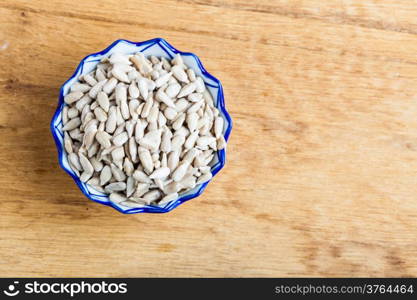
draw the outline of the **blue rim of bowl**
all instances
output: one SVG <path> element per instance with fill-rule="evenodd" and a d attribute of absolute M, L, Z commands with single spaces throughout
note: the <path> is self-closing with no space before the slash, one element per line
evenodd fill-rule
<path fill-rule="evenodd" d="M 63 104 L 63 98 L 64 88 L 68 82 L 72 80 L 83 67 L 86 60 L 91 57 L 105 55 L 115 46 L 119 43 L 126 43 L 138 46 L 148 45 L 141 52 L 157 44 L 172 58 L 172 55 L 164 48 L 166 47 L 174 53 L 183 56 L 190 56 L 194 58 L 203 75 L 210 79 L 218 85 L 217 106 L 221 111 L 227 121 L 228 125 L 224 134 L 225 141 L 228 141 L 232 128 L 232 119 L 225 106 L 223 88 L 220 81 L 206 70 L 198 56 L 190 52 L 184 52 L 177 49 L 170 44 L 163 38 L 156 38 L 141 42 L 134 42 L 123 39 L 119 39 L 115 41 L 109 46 L 103 50 L 86 56 L 80 62 L 72 76 L 61 86 L 57 108 L 50 123 L 50 127 L 58 152 L 58 159 L 60 167 L 71 176 L 79 188 L 86 197 L 92 201 L 112 207 L 118 211 L 125 214 L 146 213 L 166 213 L 173 210 L 180 205 L 188 201 L 201 195 L 211 180 L 202 184 L 195 193 L 179 197 L 176 201 L 168 203 L 165 207 L 150 206 L 146 206 L 138 208 L 132 208 L 124 210 L 113 204 L 110 200 L 106 202 L 95 199 L 91 197 L 90 192 L 86 190 L 79 178 L 63 165 L 63 145 L 58 137 L 58 130 L 54 125 L 56 120 L 62 112 Z M 224 148 L 223 150 L 217 151 L 219 162 L 211 170 L 213 178 L 224 166 L 226 162 L 226 152 Z M 211 85 L 206 83 L 206 85 Z"/>

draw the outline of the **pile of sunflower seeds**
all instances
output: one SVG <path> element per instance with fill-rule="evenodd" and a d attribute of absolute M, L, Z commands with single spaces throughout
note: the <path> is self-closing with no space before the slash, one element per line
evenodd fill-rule
<path fill-rule="evenodd" d="M 80 76 L 79 80 L 70 87 L 70 91 L 64 98 L 65 105 L 62 111 L 64 138 L 64 144 L 70 166 L 80 179 L 99 191 L 108 194 L 111 201 L 128 207 L 139 207 L 145 205 L 163 205 L 178 198 L 179 194 L 192 189 L 197 185 L 210 180 L 212 176 L 209 164 L 213 159 L 216 151 L 225 148 L 226 144 L 223 134 L 224 120 L 215 106 L 202 78 L 185 65 L 180 55 L 169 61 L 163 57 L 145 57 L 142 52 L 130 55 L 115 53 L 101 61 L 93 72 Z"/>

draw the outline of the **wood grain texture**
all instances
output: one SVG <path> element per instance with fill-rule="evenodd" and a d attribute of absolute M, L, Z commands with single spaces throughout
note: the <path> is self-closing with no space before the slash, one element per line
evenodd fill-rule
<path fill-rule="evenodd" d="M 40 1 L 5 0 L 0 2 L 0 137 L 0 276 L 223 276 L 227 277 L 270 276 L 417 276 L 417 195 L 417 2 L 405 0 L 363 1 L 246 1 L 242 0 L 134 1 L 79 1 L 78 5 L 62 0 Z M 118 37 L 139 41 L 160 36 L 180 49 L 198 54 L 208 70 L 223 82 L 228 109 L 235 123 L 229 144 L 227 165 L 215 178 L 203 195 L 167 214 L 159 215 L 144 214 L 127 216 L 85 199 L 68 175 L 58 167 L 56 150 L 49 129 L 49 123 L 56 106 L 59 87 L 71 75 L 81 58 L 104 48 Z"/>

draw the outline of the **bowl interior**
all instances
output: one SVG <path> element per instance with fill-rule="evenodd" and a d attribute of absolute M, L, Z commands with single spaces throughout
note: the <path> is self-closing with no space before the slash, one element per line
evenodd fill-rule
<path fill-rule="evenodd" d="M 96 66 L 102 58 L 107 57 L 116 52 L 127 54 L 142 52 L 147 56 L 152 55 L 171 59 L 178 53 L 180 53 L 185 63 L 194 70 L 197 75 L 202 77 L 210 94 L 213 98 L 214 102 L 225 122 L 224 129 L 224 136 L 227 141 L 232 127 L 231 118 L 225 108 L 223 90 L 220 81 L 206 71 L 198 57 L 192 53 L 182 52 L 177 50 L 163 39 L 158 38 L 152 40 L 136 43 L 125 40 L 119 40 L 115 42 L 103 51 L 89 55 L 82 60 L 74 73 L 69 80 L 65 82 L 60 91 L 59 101 L 57 110 L 51 122 L 51 129 L 58 149 L 59 161 L 62 168 L 71 175 L 83 193 L 90 199 L 97 202 L 111 206 L 123 213 L 154 212 L 168 212 L 182 203 L 198 196 L 203 192 L 208 182 L 198 185 L 193 189 L 185 193 L 181 194 L 179 198 L 161 206 L 146 206 L 138 208 L 130 208 L 111 202 L 107 195 L 96 190 L 91 186 L 80 181 L 69 165 L 63 145 L 63 141 L 62 120 L 61 113 L 64 106 L 63 98 L 69 91 L 71 85 L 76 82 L 79 76 L 91 72 Z M 225 164 L 225 150 L 219 150 L 210 165 L 213 176 L 216 175 Z"/>

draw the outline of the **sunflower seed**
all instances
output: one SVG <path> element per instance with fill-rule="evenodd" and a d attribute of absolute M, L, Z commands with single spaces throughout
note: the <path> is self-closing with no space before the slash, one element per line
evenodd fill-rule
<path fill-rule="evenodd" d="M 109 59 L 110 63 L 114 65 L 115 64 L 121 64 L 130 65 L 132 64 L 130 60 L 129 61 L 129 56 L 124 55 L 118 52 L 116 52 L 112 54 Z"/>
<path fill-rule="evenodd" d="M 199 133 L 198 131 L 194 131 L 188 136 L 184 144 L 185 149 L 189 149 L 193 148 L 198 138 Z"/>
<path fill-rule="evenodd" d="M 149 178 L 154 179 L 162 179 L 168 177 L 170 173 L 170 169 L 166 167 L 161 167 L 161 168 L 154 170 L 154 171 L 149 177 Z"/>
<path fill-rule="evenodd" d="M 144 195 L 145 193 L 149 191 L 149 184 L 147 183 L 138 183 L 135 190 L 133 194 L 134 197 L 140 197 Z"/>
<path fill-rule="evenodd" d="M 174 181 L 172 181 L 164 186 L 164 188 L 163 192 L 166 194 L 168 194 L 178 192 L 181 190 L 181 185 L 178 183 Z"/>
<path fill-rule="evenodd" d="M 95 177 L 91 178 L 91 179 L 87 181 L 87 185 L 88 184 L 94 189 L 99 192 L 104 193 L 105 193 L 105 191 L 99 184 L 99 179 L 96 177 Z"/>
<path fill-rule="evenodd" d="M 129 138 L 129 151 L 132 162 L 136 163 L 138 161 L 137 158 L 137 151 L 138 147 L 137 145 L 134 137 L 130 137 L 132 138 Z"/>
<path fill-rule="evenodd" d="M 89 90 L 89 94 L 88 94 L 91 98 L 95 99 L 100 91 L 101 91 L 104 85 L 106 84 L 107 80 L 107 79 L 100 81 L 96 84 Z"/>
<path fill-rule="evenodd" d="M 69 109 L 68 110 L 67 115 L 69 116 L 67 117 L 71 119 L 77 117 L 79 115 L 79 111 L 74 107 L 73 107 Z"/>
<path fill-rule="evenodd" d="M 187 96 L 192 93 L 196 90 L 196 83 L 192 82 L 182 87 L 177 97 L 179 98 Z"/>
<path fill-rule="evenodd" d="M 116 147 L 111 153 L 111 154 L 113 161 L 123 161 L 123 160 L 125 156 L 124 148 L 122 147 Z"/>
<path fill-rule="evenodd" d="M 110 148 L 111 146 L 111 141 L 110 143 L 111 137 L 107 132 L 103 131 L 98 131 L 95 137 L 98 143 L 104 148 Z"/>
<path fill-rule="evenodd" d="M 213 108 L 214 111 L 214 104 L 213 99 L 211 95 L 208 91 L 209 90 L 205 90 L 205 93 L 204 91 L 203 96 L 204 100 L 209 107 Z M 217 108 L 216 110 L 215 108 L 216 116 L 218 113 Z"/>
<path fill-rule="evenodd" d="M 197 183 L 198 184 L 204 183 L 208 181 L 212 178 L 212 174 L 210 173 L 206 173 L 202 175 L 198 178 Z"/>
<path fill-rule="evenodd" d="M 169 107 L 175 108 L 175 104 L 174 103 L 168 95 L 161 89 L 159 89 L 156 94 L 156 99 L 164 103 Z"/>
<path fill-rule="evenodd" d="M 158 119 L 157 121 L 159 128 L 164 128 L 167 123 L 167 120 L 164 115 L 160 110 L 158 114 Z"/>
<path fill-rule="evenodd" d="M 94 173 L 94 168 L 89 160 L 81 153 L 79 153 L 79 160 L 83 170 L 88 173 Z"/>
<path fill-rule="evenodd" d="M 105 80 L 106 78 L 106 76 L 102 69 L 97 68 L 95 74 L 96 79 L 99 81 Z"/>
<path fill-rule="evenodd" d="M 168 107 L 164 110 L 164 114 L 166 118 L 167 119 L 171 121 L 172 120 L 177 116 L 177 112 L 174 108 Z"/>
<path fill-rule="evenodd" d="M 126 183 L 124 182 L 114 182 L 105 186 L 105 191 L 108 193 L 117 192 L 126 190 Z"/>
<path fill-rule="evenodd" d="M 141 115 L 142 118 L 147 118 L 150 112 L 153 105 L 154 100 L 153 102 L 152 96 L 151 98 L 150 96 L 146 101 L 146 102 L 142 110 Z"/>
<path fill-rule="evenodd" d="M 152 130 L 154 131 L 150 131 L 144 135 L 144 137 L 139 141 L 139 145 L 140 145 L 145 148 L 148 149 L 153 152 L 153 151 L 157 151 L 161 142 L 161 131 L 159 130 Z"/>
<path fill-rule="evenodd" d="M 136 69 L 133 69 L 127 73 L 128 78 L 130 82 L 135 81 L 140 78 L 141 75 L 140 74 Z"/>
<path fill-rule="evenodd" d="M 168 165 L 167 160 L 167 156 L 166 152 L 163 152 L 162 154 L 161 163 L 161 167 L 167 167 Z"/>
<path fill-rule="evenodd" d="M 76 102 L 75 107 L 79 110 L 77 111 L 81 111 L 85 108 L 84 107 L 90 103 L 91 103 L 92 99 L 88 94 L 85 94 L 81 99 Z"/>
<path fill-rule="evenodd" d="M 127 101 L 127 89 L 125 85 L 121 83 L 118 83 L 115 89 L 115 95 L 116 103 L 120 105 L 121 102 L 123 101 Z"/>
<path fill-rule="evenodd" d="M 134 170 L 134 166 L 132 162 L 129 158 L 125 157 L 123 165 L 123 169 L 126 175 L 130 176 L 132 175 Z"/>
<path fill-rule="evenodd" d="M 180 151 L 182 147 L 185 142 L 186 139 L 184 135 L 176 135 L 172 138 L 171 143 L 171 150 L 174 151 Z"/>
<path fill-rule="evenodd" d="M 108 117 L 106 121 L 105 128 L 106 132 L 111 133 L 112 133 L 115 131 L 117 123 L 117 111 L 115 106 L 112 106 L 109 108 Z"/>
<path fill-rule="evenodd" d="M 187 137 L 190 133 L 190 132 L 186 127 L 182 126 L 180 128 L 175 131 L 174 135 L 183 135 L 181 136 Z"/>
<path fill-rule="evenodd" d="M 117 106 L 116 109 L 116 125 L 119 126 L 124 124 L 124 119 L 121 113 L 120 106 Z"/>
<path fill-rule="evenodd" d="M 190 105 L 190 103 L 184 98 L 180 98 L 182 99 L 177 100 L 175 104 L 175 110 L 179 113 L 184 112 Z"/>
<path fill-rule="evenodd" d="M 190 131 L 192 132 L 197 129 L 197 125 L 199 117 L 197 113 L 188 113 L 186 119 L 187 124 Z"/>
<path fill-rule="evenodd" d="M 145 104 L 145 102 L 141 102 L 143 103 L 140 103 L 136 110 L 136 112 L 137 116 L 136 116 L 133 114 L 132 113 L 132 118 L 137 117 L 136 118 L 140 117 L 138 116 L 141 115 L 143 108 Z"/>
<path fill-rule="evenodd" d="M 157 57 L 152 55 L 150 58 L 150 59 L 153 65 L 154 63 L 154 65 L 160 63 L 160 61 Z"/>
<path fill-rule="evenodd" d="M 170 62 L 165 58 L 163 57 L 159 58 L 161 59 L 162 65 L 165 70 L 169 71 L 171 70 L 171 66 Z"/>
<path fill-rule="evenodd" d="M 116 67 L 113 67 L 112 71 L 112 75 L 118 80 L 122 82 L 129 83 L 129 79 L 128 76 L 124 70 L 120 66 Z"/>
<path fill-rule="evenodd" d="M 103 110 L 107 113 L 109 111 L 110 103 L 109 99 L 106 93 L 102 91 L 98 93 L 97 98 L 97 102 Z"/>
<path fill-rule="evenodd" d="M 194 113 L 198 111 L 202 106 L 204 102 L 205 101 L 200 101 L 198 102 L 197 102 L 193 104 L 188 108 L 187 112 L 190 113 Z"/>
<path fill-rule="evenodd" d="M 177 83 L 171 83 L 173 84 L 169 84 L 165 91 L 165 93 L 171 98 L 176 98 L 181 89 L 181 85 Z"/>
<path fill-rule="evenodd" d="M 176 193 L 172 193 L 167 195 L 161 199 L 157 204 L 161 206 L 166 204 L 178 198 L 178 193 L 174 192 Z"/>
<path fill-rule="evenodd" d="M 136 170 L 133 172 L 133 176 L 136 181 L 144 183 L 152 183 L 152 181 L 148 176 L 147 174 L 140 170 Z"/>
<path fill-rule="evenodd" d="M 109 182 L 112 177 L 112 173 L 111 169 L 107 164 L 106 167 L 105 165 L 101 171 L 100 176 L 100 185 L 103 186 L 108 182 Z"/>
<path fill-rule="evenodd" d="M 97 132 L 97 129 L 95 128 L 88 128 L 90 129 L 86 131 L 83 137 L 83 146 L 88 149 L 90 148 L 93 143 L 95 139 L 95 136 Z"/>
<path fill-rule="evenodd" d="M 163 134 L 162 132 L 162 137 L 160 147 L 161 151 L 166 152 L 164 153 L 169 153 L 171 150 L 171 142 L 172 134 L 170 130 L 168 129 L 166 130 L 164 130 Z"/>
<path fill-rule="evenodd" d="M 122 205 L 131 208 L 138 208 L 143 207 L 147 205 L 146 201 L 143 199 L 130 197 L 129 200 L 127 200 L 119 203 Z M 132 201 L 135 199 L 137 199 L 137 201 Z"/>
<path fill-rule="evenodd" d="M 186 73 L 182 67 L 178 65 L 174 65 L 171 69 L 172 72 L 176 79 L 181 82 L 187 83 L 189 82 L 188 77 Z"/>
<path fill-rule="evenodd" d="M 129 120 L 128 122 L 127 120 L 125 124 L 121 124 L 119 127 L 125 128 L 122 130 L 126 129 L 126 131 L 129 137 L 131 137 L 133 134 L 135 124 L 135 120 Z"/>
<path fill-rule="evenodd" d="M 139 90 L 135 82 L 133 80 L 129 86 L 128 92 L 129 90 L 129 96 L 132 98 L 138 98 L 140 94 L 139 91 Z"/>
<path fill-rule="evenodd" d="M 69 119 L 68 114 L 69 107 L 68 106 L 64 106 L 62 110 L 62 124 L 65 125 L 67 124 L 65 123 L 67 123 Z"/>
<path fill-rule="evenodd" d="M 196 185 L 196 177 L 195 177 L 191 175 L 186 177 L 184 177 L 179 183 L 179 187 L 180 185 L 181 189 L 193 189 Z"/>
<path fill-rule="evenodd" d="M 227 144 L 225 139 L 224 136 L 220 136 L 217 140 L 217 150 L 221 150 L 225 148 L 226 148 L 226 144 Z"/>
<path fill-rule="evenodd" d="M 141 74 L 145 75 L 151 72 L 152 70 L 152 66 L 144 57 L 143 53 L 140 52 L 130 57 L 130 59 L 139 71 Z"/>
<path fill-rule="evenodd" d="M 196 76 L 194 70 L 192 69 L 187 69 L 187 75 L 190 81 L 194 81 L 196 80 Z"/>
<path fill-rule="evenodd" d="M 88 124 L 88 122 L 92 120 L 95 116 L 93 112 L 85 110 L 86 111 L 88 111 L 83 115 L 81 115 L 81 122 L 83 123 L 80 127 L 81 130 L 84 130 L 84 124 Z M 86 107 L 88 107 L 87 105 Z"/>
<path fill-rule="evenodd" d="M 79 171 L 82 171 L 83 169 L 80 163 L 78 155 L 75 153 L 69 153 L 68 156 L 68 160 L 73 167 Z"/>
<path fill-rule="evenodd" d="M 146 129 L 148 130 L 148 132 L 157 130 L 158 129 L 158 125 L 157 122 L 152 122 L 148 123 L 148 125 Z"/>
<path fill-rule="evenodd" d="M 180 155 L 179 151 L 173 151 L 168 154 L 168 158 L 167 165 L 171 172 L 172 172 L 178 167 Z"/>
<path fill-rule="evenodd" d="M 138 152 L 140 161 L 143 167 L 148 174 L 152 172 L 154 168 L 153 162 L 149 150 L 143 147 L 139 147 Z"/>
<path fill-rule="evenodd" d="M 155 80 L 155 84 L 157 88 L 161 87 L 162 86 L 166 83 L 167 83 L 169 79 L 172 75 L 172 73 L 170 72 L 168 73 L 167 73 L 161 76 Z"/>
<path fill-rule="evenodd" d="M 106 93 L 108 95 L 112 93 L 116 86 L 118 82 L 116 78 L 110 78 L 104 85 L 102 89 L 104 93 Z"/>
<path fill-rule="evenodd" d="M 124 181 L 126 178 L 126 176 L 122 170 L 114 164 L 113 163 L 110 165 L 113 177 L 117 180 L 115 181 Z"/>
<path fill-rule="evenodd" d="M 202 100 L 203 100 L 203 95 L 199 93 L 192 93 L 188 95 L 187 98 L 190 102 L 198 102 Z"/>
<path fill-rule="evenodd" d="M 85 171 L 81 174 L 80 179 L 80 181 L 85 182 L 86 182 L 92 177 L 93 173 L 90 173 L 86 171 Z"/>
<path fill-rule="evenodd" d="M 121 146 L 127 142 L 129 138 L 127 132 L 123 132 L 119 134 L 118 135 L 113 137 L 112 141 L 115 146 Z"/>
<path fill-rule="evenodd" d="M 80 92 L 85 93 L 89 91 L 91 87 L 90 85 L 77 82 L 73 84 L 70 89 L 71 92 Z"/>
<path fill-rule="evenodd" d="M 80 91 L 74 91 L 76 92 L 72 92 L 66 95 L 64 98 L 65 103 L 70 104 L 71 104 L 77 101 L 83 97 L 84 95 L 84 93 Z"/>
<path fill-rule="evenodd" d="M 172 128 L 175 130 L 178 130 L 183 124 L 186 118 L 186 115 L 183 113 L 179 114 L 178 114 L 175 120 L 172 124 Z"/>
<path fill-rule="evenodd" d="M 201 167 L 206 166 L 205 162 L 205 158 L 204 155 L 200 154 L 202 155 L 197 155 L 194 160 L 193 166 L 196 167 Z"/>
<path fill-rule="evenodd" d="M 205 174 L 209 172 L 211 172 L 211 168 L 208 166 L 202 166 L 204 167 L 199 167 L 199 171 L 203 174 Z"/>
<path fill-rule="evenodd" d="M 182 68 L 184 67 L 184 63 L 182 58 L 180 54 L 178 52 L 175 57 L 171 60 L 173 61 L 171 61 L 173 65 L 177 65 L 182 67 Z"/>
<path fill-rule="evenodd" d="M 183 158 L 183 160 L 189 162 L 190 164 L 199 153 L 199 151 L 195 148 L 191 148 L 193 149 L 189 149 L 186 153 Z"/>
<path fill-rule="evenodd" d="M 198 93 L 202 93 L 204 92 L 206 88 L 205 89 L 205 84 L 202 78 L 201 77 L 197 77 L 195 81 L 196 86 L 196 90 Z"/>
<path fill-rule="evenodd" d="M 188 162 L 183 162 L 178 166 L 172 174 L 172 178 L 175 182 L 179 182 L 185 175 L 188 168 L 189 164 Z"/>
<path fill-rule="evenodd" d="M 119 193 L 111 193 L 109 196 L 110 201 L 118 204 L 122 202 L 126 201 L 127 198 L 121 194 Z"/>
<path fill-rule="evenodd" d="M 96 107 L 94 110 L 94 113 L 98 121 L 99 120 L 101 122 L 105 122 L 107 119 L 107 113 L 103 110 L 104 109 L 100 107 Z"/>
<path fill-rule="evenodd" d="M 216 117 L 215 120 L 214 125 L 214 129 L 215 137 L 218 139 L 222 135 L 223 131 L 224 123 L 224 119 L 220 117 Z"/>
<path fill-rule="evenodd" d="M 211 127 L 213 126 L 211 124 L 207 124 L 207 123 L 203 125 L 199 130 L 200 131 L 200 135 L 205 136 L 203 135 L 208 135 Z"/>
<path fill-rule="evenodd" d="M 127 178 L 126 187 L 126 196 L 128 197 L 132 196 L 132 195 L 135 191 L 135 181 L 133 177 L 129 177 Z"/>
<path fill-rule="evenodd" d="M 148 99 L 148 86 L 147 82 L 145 78 L 140 78 L 138 81 L 138 86 L 140 93 L 140 94 L 144 100 Z"/>
<path fill-rule="evenodd" d="M 143 198 L 144 199 L 150 202 L 156 201 L 160 199 L 162 194 L 161 193 L 159 190 L 151 190 L 142 196 Z"/>
<path fill-rule="evenodd" d="M 70 136 L 73 140 L 78 140 L 76 141 L 82 142 L 83 135 L 81 133 L 79 128 L 75 128 L 75 129 L 68 131 Z"/>
<path fill-rule="evenodd" d="M 155 152 L 151 155 L 152 160 L 154 163 L 159 160 L 159 154 Z"/>
<path fill-rule="evenodd" d="M 136 123 L 135 130 L 135 139 L 137 143 L 139 143 L 141 139 L 142 139 L 144 135 L 145 129 L 146 128 L 148 124 L 146 120 L 140 120 Z"/>
<path fill-rule="evenodd" d="M 178 192 L 183 193 L 211 179 L 210 165 L 217 151 L 225 148 L 226 142 L 223 135 L 224 121 L 214 103 L 213 98 L 206 88 L 202 77 L 196 75 L 193 69 L 187 67 L 179 53 L 170 63 L 166 58 L 151 57 L 147 59 L 142 52 L 130 55 L 115 52 L 108 58 L 103 59 L 92 72 L 79 76 L 79 81 L 70 86 L 70 91 L 64 98 L 64 106 L 62 110 L 62 120 L 64 135 L 64 148 L 67 154 L 69 164 L 76 176 L 95 190 L 109 195 L 110 201 L 129 207 L 139 207 L 150 204 L 163 205 L 178 198 Z"/>
<path fill-rule="evenodd" d="M 93 101 L 95 102 L 91 103 L 90 108 L 90 110 L 95 111 L 93 110 L 99 106 L 99 105 L 97 101 Z"/>
<path fill-rule="evenodd" d="M 214 156 L 213 154 L 209 156 L 206 158 L 205 164 L 208 165 L 209 165 L 212 160 L 213 160 Z"/>
<path fill-rule="evenodd" d="M 67 152 L 67 153 L 71 153 L 73 152 L 72 141 L 71 137 L 69 136 L 68 132 L 65 132 L 64 135 L 64 147 Z"/>
<path fill-rule="evenodd" d="M 153 123 L 157 121 L 159 113 L 159 106 L 158 102 L 154 102 L 154 103 L 148 115 L 147 120 L 149 123 Z"/>
<path fill-rule="evenodd" d="M 97 80 L 92 76 L 90 74 L 86 74 L 83 76 L 83 80 L 88 84 L 91 86 L 93 86 L 97 84 Z"/>

